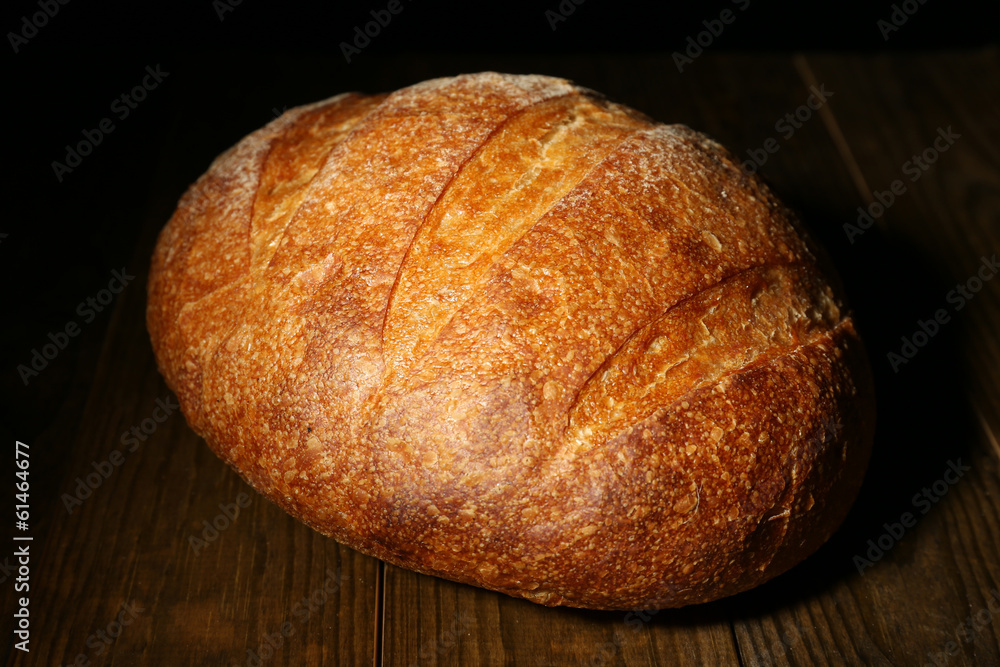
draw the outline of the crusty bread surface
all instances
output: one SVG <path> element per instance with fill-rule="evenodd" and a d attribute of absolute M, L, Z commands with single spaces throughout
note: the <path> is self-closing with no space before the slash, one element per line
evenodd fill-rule
<path fill-rule="evenodd" d="M 357 550 L 406 568 L 547 604 L 606 609 L 647 609 L 705 602 L 751 588 L 785 571 L 817 549 L 842 522 L 858 490 L 872 444 L 874 416 L 870 369 L 852 319 L 793 215 L 717 143 L 681 125 L 662 125 L 560 78 L 485 73 L 428 81 L 385 95 L 346 94 L 289 111 L 222 154 L 186 193 L 159 238 L 151 267 L 147 321 L 158 364 L 192 428 L 253 487 L 309 526 Z"/>

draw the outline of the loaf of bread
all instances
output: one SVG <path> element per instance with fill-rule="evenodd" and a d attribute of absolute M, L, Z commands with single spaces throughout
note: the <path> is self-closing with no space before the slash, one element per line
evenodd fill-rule
<path fill-rule="evenodd" d="M 222 154 L 184 196 L 158 239 L 149 280 L 148 325 L 158 364 L 193 429 L 255 489 L 319 532 L 391 564 L 546 604 L 603 609 L 650 609 L 704 602 L 749 589 L 787 570 L 817 549 L 841 523 L 857 493 L 868 459 L 874 427 L 873 392 L 867 358 L 849 313 L 798 222 L 758 178 L 746 175 L 722 147 L 686 126 L 661 124 L 560 78 L 483 73 L 428 81 L 385 95 L 346 94 L 289 111 Z"/>

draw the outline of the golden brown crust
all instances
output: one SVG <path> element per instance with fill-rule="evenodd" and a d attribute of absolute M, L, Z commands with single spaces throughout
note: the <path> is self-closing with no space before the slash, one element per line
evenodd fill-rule
<path fill-rule="evenodd" d="M 159 239 L 150 275 L 148 323 L 157 358 L 192 427 L 253 486 L 304 522 L 354 548 L 399 565 L 549 604 L 614 609 L 677 606 L 716 599 L 757 585 L 794 565 L 825 541 L 847 513 L 864 471 L 874 429 L 871 380 L 862 344 L 789 213 L 757 179 L 745 177 L 722 147 L 683 126 L 663 126 L 561 79 L 488 73 L 430 81 L 384 96 L 345 95 L 289 112 L 223 154 L 185 196 Z"/>

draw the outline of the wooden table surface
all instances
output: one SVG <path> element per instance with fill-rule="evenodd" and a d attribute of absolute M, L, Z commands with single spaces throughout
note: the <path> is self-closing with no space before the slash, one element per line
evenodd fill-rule
<path fill-rule="evenodd" d="M 975 52 L 880 55 L 751 55 L 707 53 L 679 72 L 669 54 L 624 56 L 370 57 L 348 70 L 321 59 L 210 59 L 162 63 L 170 72 L 154 111 L 156 132 L 131 132 L 125 120 L 107 140 L 106 155 L 68 177 L 94 186 L 86 198 L 78 187 L 65 207 L 101 208 L 112 224 L 105 273 L 62 284 L 58 297 L 72 304 L 98 292 L 117 269 L 136 276 L 91 324 L 71 311 L 27 329 L 3 382 L 4 436 L 30 446 L 31 514 L 30 541 L 30 654 L 14 648 L 16 566 L 0 561 L 6 665 L 782 665 L 786 664 L 999 665 L 1000 653 L 1000 283 L 986 267 L 1000 254 L 1000 58 L 995 48 Z M 832 254 L 858 318 L 876 376 L 879 416 L 874 456 L 860 497 L 842 529 L 808 561 L 756 590 L 714 603 L 658 613 L 600 612 L 552 608 L 398 569 L 345 548 L 299 524 L 253 491 L 189 430 L 156 368 L 144 323 L 146 273 L 154 240 L 183 190 L 220 151 L 285 107 L 348 90 L 389 91 L 426 78 L 485 69 L 564 75 L 665 122 L 681 122 L 708 133 L 746 160 L 756 156 L 762 173 Z M 78 321 L 84 330 L 26 387 L 14 369 L 66 321 Z M 0 244 L 0 260 L 27 262 L 13 233 Z M 874 224 L 858 227 L 859 207 L 874 209 Z M 3 484 L 4 501 L 15 504 L 10 480 Z M 902 339 L 924 343 L 910 350 Z"/>

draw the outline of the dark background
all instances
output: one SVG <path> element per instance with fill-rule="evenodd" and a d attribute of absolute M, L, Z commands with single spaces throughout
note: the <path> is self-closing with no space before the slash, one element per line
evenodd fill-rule
<path fill-rule="evenodd" d="M 493 68 L 530 73 L 534 56 L 684 51 L 687 42 L 728 7 L 737 15 L 705 52 L 788 51 L 976 50 L 995 41 L 995 23 L 973 4 L 927 0 L 897 32 L 885 40 L 876 23 L 892 14 L 892 3 L 768 3 L 752 0 L 745 12 L 729 0 L 667 7 L 609 0 L 586 0 L 553 30 L 545 11 L 559 11 L 559 0 L 529 4 L 401 1 L 404 9 L 348 64 L 339 46 L 387 3 L 380 0 L 342 5 L 243 1 L 224 12 L 222 0 L 152 6 L 135 2 L 91 4 L 70 0 L 14 54 L 8 33 L 21 31 L 23 18 L 39 11 L 38 0 L 7 2 L 0 23 L 6 37 L 0 49 L 4 80 L 5 154 L 0 250 L 0 272 L 6 304 L 0 342 L 0 428 L 8 435 L 31 440 L 47 427 L 79 371 L 78 360 L 94 358 L 111 312 L 109 307 L 26 387 L 15 369 L 70 320 L 79 320 L 76 305 L 107 285 L 111 269 L 130 265 L 166 132 L 209 126 L 217 142 L 189 146 L 188 182 L 195 180 L 214 156 L 285 108 L 349 90 L 372 92 L 400 87 L 426 77 Z M 52 161 L 65 159 L 66 145 L 76 143 L 104 117 L 112 117 L 116 129 L 60 183 L 53 174 Z M 170 75 L 124 121 L 109 112 L 110 102 L 142 81 L 147 66 L 158 66 Z M 429 57 L 436 65 L 388 72 L 383 59 L 411 53 L 416 64 Z M 289 67 L 310 58 L 312 77 L 289 76 Z M 586 86 L 586 71 L 575 75 Z M 190 80 L 201 82 L 192 95 Z M 165 221 L 170 207 L 158 211 Z"/>

